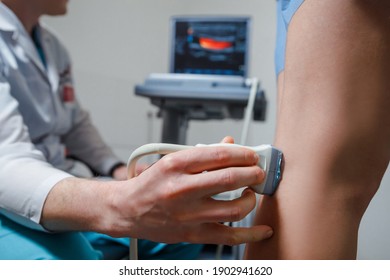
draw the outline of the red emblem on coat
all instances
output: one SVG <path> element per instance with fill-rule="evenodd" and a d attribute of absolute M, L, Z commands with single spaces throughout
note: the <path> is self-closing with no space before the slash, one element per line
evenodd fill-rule
<path fill-rule="evenodd" d="M 73 86 L 69 85 L 64 85 L 63 90 L 63 102 L 74 102 L 75 100 L 75 95 Z"/>

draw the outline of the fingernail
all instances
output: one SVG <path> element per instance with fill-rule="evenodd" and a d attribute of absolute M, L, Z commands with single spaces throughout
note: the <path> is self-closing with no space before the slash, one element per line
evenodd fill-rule
<path fill-rule="evenodd" d="M 242 196 L 248 194 L 252 194 L 253 192 L 253 190 L 249 188 L 245 188 L 242 193 Z"/>
<path fill-rule="evenodd" d="M 273 236 L 273 230 L 270 230 L 265 233 L 265 238 L 269 238 Z"/>
<path fill-rule="evenodd" d="M 254 158 L 256 164 L 259 160 L 259 155 L 256 153 L 254 153 Z"/>
<path fill-rule="evenodd" d="M 264 180 L 266 176 L 266 172 L 262 169 L 261 168 L 262 172 L 263 178 Z"/>

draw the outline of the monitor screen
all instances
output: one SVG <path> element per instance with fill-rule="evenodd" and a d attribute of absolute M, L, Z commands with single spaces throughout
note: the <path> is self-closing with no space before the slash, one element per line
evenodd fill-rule
<path fill-rule="evenodd" d="M 247 69 L 249 37 L 249 17 L 174 17 L 172 20 L 172 35 L 171 60 L 170 73 L 220 75 L 241 76 L 247 77 Z"/>

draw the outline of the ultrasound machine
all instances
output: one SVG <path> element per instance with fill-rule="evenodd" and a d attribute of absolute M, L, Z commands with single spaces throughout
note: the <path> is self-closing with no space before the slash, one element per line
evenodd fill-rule
<path fill-rule="evenodd" d="M 250 31 L 251 21 L 250 17 L 230 16 L 179 16 L 171 18 L 170 62 L 169 73 L 152 73 L 145 80 L 143 84 L 135 86 L 135 95 L 150 98 L 152 104 L 159 108 L 159 116 L 163 118 L 162 143 L 186 144 L 186 132 L 189 120 L 205 120 L 230 118 L 235 119 L 242 119 L 248 104 L 251 89 L 253 85 L 252 80 L 248 78 Z M 257 86 L 250 115 L 253 120 L 264 121 L 265 119 L 267 101 L 263 90 Z"/>

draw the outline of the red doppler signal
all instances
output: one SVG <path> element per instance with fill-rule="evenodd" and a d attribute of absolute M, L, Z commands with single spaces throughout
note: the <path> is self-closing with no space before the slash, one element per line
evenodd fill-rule
<path fill-rule="evenodd" d="M 221 50 L 229 48 L 233 46 L 233 43 L 231 42 L 223 41 L 219 41 L 209 38 L 200 38 L 199 40 L 200 46 L 206 49 L 213 50 Z"/>

